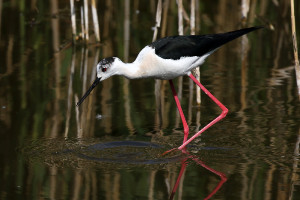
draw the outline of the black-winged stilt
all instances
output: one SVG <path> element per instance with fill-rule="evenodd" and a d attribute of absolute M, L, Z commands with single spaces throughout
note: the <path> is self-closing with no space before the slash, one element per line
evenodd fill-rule
<path fill-rule="evenodd" d="M 95 87 L 100 82 L 114 75 L 122 75 L 129 79 L 151 78 L 169 80 L 170 86 L 180 114 L 184 128 L 184 137 L 183 144 L 178 149 L 182 150 L 185 146 L 207 129 L 226 116 L 228 109 L 209 92 L 191 73 L 191 70 L 201 65 L 207 57 L 224 44 L 252 31 L 256 30 L 263 27 L 251 27 L 225 33 L 202 35 L 178 36 L 171 36 L 160 39 L 147 46 L 142 49 L 133 63 L 123 63 L 118 57 L 111 57 L 101 60 L 97 65 L 97 77 L 91 86 L 81 99 L 78 101 L 77 106 L 79 106 Z M 197 133 L 187 140 L 189 131 L 189 128 L 186 121 L 178 98 L 173 84 L 172 79 L 184 75 L 188 75 L 213 101 L 222 109 L 222 113 L 216 118 L 204 127 Z"/>

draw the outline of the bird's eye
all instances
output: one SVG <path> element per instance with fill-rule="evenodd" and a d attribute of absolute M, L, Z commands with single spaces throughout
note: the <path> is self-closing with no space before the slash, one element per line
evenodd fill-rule
<path fill-rule="evenodd" d="M 102 72 L 106 72 L 107 68 L 102 68 Z"/>

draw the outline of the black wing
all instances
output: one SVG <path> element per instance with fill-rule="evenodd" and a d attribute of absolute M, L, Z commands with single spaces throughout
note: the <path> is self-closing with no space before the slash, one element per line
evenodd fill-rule
<path fill-rule="evenodd" d="M 155 53 L 162 58 L 167 59 L 174 59 L 176 60 L 182 57 L 202 56 L 209 52 L 215 50 L 224 44 L 229 42 L 241 36 L 250 32 L 258 29 L 263 27 L 250 27 L 252 28 L 247 28 L 235 31 L 224 33 L 217 34 L 201 35 L 179 36 L 172 36 L 163 38 L 156 41 L 148 46 L 155 48 Z"/>

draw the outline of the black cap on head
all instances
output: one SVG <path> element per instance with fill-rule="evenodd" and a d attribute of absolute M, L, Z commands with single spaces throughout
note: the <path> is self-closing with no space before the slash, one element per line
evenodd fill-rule
<path fill-rule="evenodd" d="M 105 65 L 113 63 L 115 59 L 114 57 L 110 57 L 102 59 L 99 63 L 101 65 Z"/>
<path fill-rule="evenodd" d="M 109 58 L 105 58 L 101 60 L 98 64 L 99 68 L 96 70 L 101 70 L 102 72 L 106 72 L 106 71 L 111 65 L 114 61 L 116 59 L 113 57 L 107 57 Z"/>

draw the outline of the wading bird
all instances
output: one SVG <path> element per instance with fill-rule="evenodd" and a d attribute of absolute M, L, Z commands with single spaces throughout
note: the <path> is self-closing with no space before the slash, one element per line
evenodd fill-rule
<path fill-rule="evenodd" d="M 116 57 L 105 58 L 98 63 L 96 68 L 97 72 L 97 77 L 91 86 L 81 99 L 77 102 L 78 107 L 90 93 L 95 88 L 99 82 L 104 80 L 114 75 L 119 75 L 124 76 L 129 79 L 152 78 L 156 79 L 169 80 L 172 92 L 180 114 L 184 129 L 184 137 L 183 144 L 177 148 L 181 150 L 189 143 L 207 129 L 227 115 L 228 109 L 207 90 L 191 73 L 191 70 L 203 64 L 206 58 L 224 44 L 252 31 L 256 30 L 263 27 L 251 27 L 225 33 L 203 35 L 173 36 L 163 38 L 158 40 L 143 48 L 138 55 L 135 61 L 131 63 L 125 63 Z M 182 75 L 187 75 L 222 109 L 222 113 L 198 132 L 190 138 L 188 140 L 189 129 L 173 84 L 172 79 Z"/>

